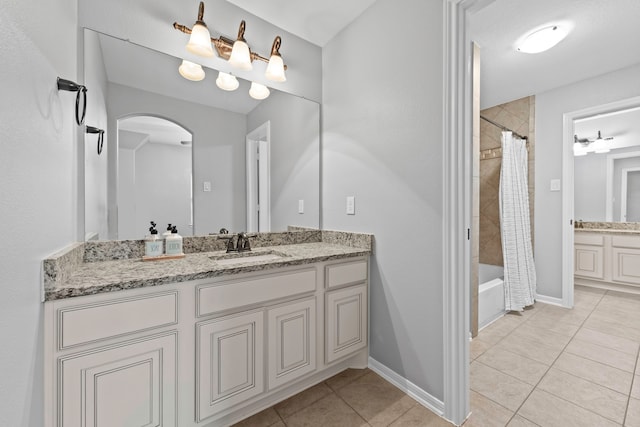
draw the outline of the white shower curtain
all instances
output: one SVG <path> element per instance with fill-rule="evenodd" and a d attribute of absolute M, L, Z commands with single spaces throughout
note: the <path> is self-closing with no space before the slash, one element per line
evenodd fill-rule
<path fill-rule="evenodd" d="M 514 138 L 511 132 L 502 132 L 502 162 L 500 180 L 499 202 L 504 269 L 505 308 L 509 311 L 522 311 L 524 307 L 534 304 L 536 289 L 536 276 L 531 239 L 528 188 L 528 154 L 525 140 Z"/>

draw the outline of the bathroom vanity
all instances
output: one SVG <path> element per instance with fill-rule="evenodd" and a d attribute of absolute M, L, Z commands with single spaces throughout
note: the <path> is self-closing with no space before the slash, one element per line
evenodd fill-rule
<path fill-rule="evenodd" d="M 574 280 L 575 284 L 629 292 L 640 293 L 640 230 L 628 229 L 606 229 L 584 228 L 575 230 L 574 239 Z"/>
<path fill-rule="evenodd" d="M 137 244 L 104 242 L 101 250 L 95 251 L 96 244 L 83 243 L 45 262 L 45 394 L 47 426 L 225 426 L 238 421 L 350 367 L 366 368 L 368 356 L 368 258 L 371 251 L 371 236 L 316 231 L 318 239 L 303 238 L 304 242 L 255 247 L 251 254 L 226 254 L 222 250 L 194 251 L 204 241 L 193 239 L 191 251 L 184 259 L 142 263 L 136 256 Z M 100 253 L 97 261 L 89 260 L 93 255 Z"/>

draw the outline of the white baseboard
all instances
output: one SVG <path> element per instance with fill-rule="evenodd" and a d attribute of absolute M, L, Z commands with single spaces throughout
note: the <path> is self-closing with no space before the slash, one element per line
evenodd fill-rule
<path fill-rule="evenodd" d="M 552 305 L 560 306 L 561 307 L 565 307 L 563 303 L 563 299 L 561 298 L 552 297 L 538 294 L 536 296 L 536 301 Z"/>
<path fill-rule="evenodd" d="M 423 406 L 440 416 L 443 417 L 444 413 L 444 403 L 408 380 L 369 356 L 369 368 L 407 394 L 419 402 Z"/>

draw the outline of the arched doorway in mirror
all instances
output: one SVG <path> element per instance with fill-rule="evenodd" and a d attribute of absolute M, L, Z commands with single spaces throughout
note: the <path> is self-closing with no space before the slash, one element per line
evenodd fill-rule
<path fill-rule="evenodd" d="M 192 133 L 176 122 L 158 116 L 139 114 L 118 119 L 117 124 L 118 151 L 117 162 L 117 215 L 118 219 L 117 230 L 118 239 L 142 239 L 148 232 L 151 220 L 157 223 L 159 233 L 163 233 L 169 224 L 175 225 L 182 236 L 193 236 L 193 185 L 192 162 Z"/>

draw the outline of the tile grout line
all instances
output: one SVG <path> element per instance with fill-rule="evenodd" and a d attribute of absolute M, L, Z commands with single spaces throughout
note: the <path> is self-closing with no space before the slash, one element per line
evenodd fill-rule
<path fill-rule="evenodd" d="M 624 426 L 627 420 L 627 418 L 632 397 L 631 396 L 633 390 L 636 382 L 636 376 L 639 371 L 638 368 L 639 363 L 640 365 L 640 348 L 637 352 L 636 357 L 636 363 L 635 365 L 631 383 L 631 386 L 629 390 L 629 394 L 627 398 L 627 403 L 623 419 L 623 426 Z"/>
<path fill-rule="evenodd" d="M 561 355 L 562 355 L 566 348 L 576 335 L 599 304 L 603 297 L 606 291 L 600 298 L 595 306 L 591 310 L 586 318 L 582 322 L 579 327 L 570 338 L 564 346 L 558 355 L 553 361 L 531 390 L 525 399 L 521 403 L 507 423 L 507 425 L 513 420 L 518 413 L 522 407 L 530 397 L 533 392 L 538 389 L 538 387 L 542 381 L 551 369 Z M 548 393 L 557 398 L 564 400 L 576 406 L 581 407 L 581 406 L 562 398 L 553 394 L 554 393 Z M 517 330 L 521 325 L 516 328 Z"/>

